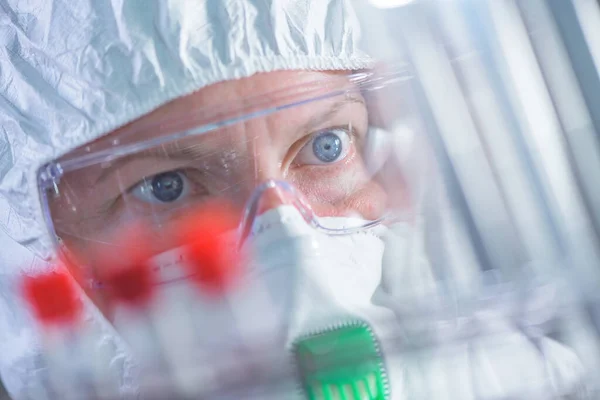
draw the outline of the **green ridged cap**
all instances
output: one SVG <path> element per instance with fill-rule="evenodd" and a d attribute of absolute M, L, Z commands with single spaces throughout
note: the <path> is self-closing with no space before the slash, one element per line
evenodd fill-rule
<path fill-rule="evenodd" d="M 367 325 L 357 324 L 342 327 L 302 338 L 296 342 L 294 350 L 303 388 L 309 400 L 356 400 L 361 399 L 388 400 L 387 380 L 383 363 L 374 335 Z"/>

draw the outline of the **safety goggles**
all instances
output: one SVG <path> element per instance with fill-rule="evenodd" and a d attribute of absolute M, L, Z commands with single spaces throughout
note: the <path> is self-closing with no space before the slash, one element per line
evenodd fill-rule
<path fill-rule="evenodd" d="M 400 66 L 377 72 L 304 74 L 292 84 L 273 83 L 277 90 L 241 99 L 237 96 L 213 106 L 220 88 L 188 97 L 140 120 L 81 147 L 42 167 L 39 172 L 40 191 L 49 228 L 56 240 L 57 248 L 75 256 L 81 265 L 94 265 L 93 254 L 118 251 L 123 245 L 119 233 L 127 226 L 142 226 L 155 239 L 154 243 L 168 243 L 180 222 L 217 202 L 229 205 L 237 215 L 238 245 L 247 237 L 257 216 L 281 205 L 292 205 L 300 211 L 306 222 L 318 230 L 331 235 L 349 234 L 391 221 L 409 219 L 414 215 L 418 177 L 427 165 L 423 144 L 417 133 L 420 126 L 411 92 L 410 72 Z M 156 254 L 169 249 L 157 244 Z"/>

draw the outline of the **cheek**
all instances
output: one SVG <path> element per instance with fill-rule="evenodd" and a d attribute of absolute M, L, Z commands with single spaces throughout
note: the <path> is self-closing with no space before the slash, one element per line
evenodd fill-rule
<path fill-rule="evenodd" d="M 392 181 L 389 176 L 369 176 L 364 168 L 348 165 L 342 168 L 329 169 L 325 168 L 308 170 L 290 177 L 290 180 L 303 195 L 314 211 L 319 216 L 360 216 L 365 219 L 374 220 L 384 216 L 387 211 L 408 211 L 412 206 L 410 194 L 405 183 L 399 174 L 394 174 Z"/>
<path fill-rule="evenodd" d="M 335 208 L 342 211 L 343 215 L 350 215 L 354 213 L 360 214 L 361 217 L 368 220 L 374 220 L 380 218 L 385 214 L 388 196 L 381 186 L 376 181 L 371 181 L 365 185 L 348 197 L 340 204 L 335 206 Z"/>
<path fill-rule="evenodd" d="M 359 215 L 366 219 L 372 220 L 380 217 L 384 214 L 387 203 L 387 194 L 379 183 L 370 179 L 348 182 L 343 182 L 349 176 L 339 176 L 326 181 L 309 180 L 295 185 L 302 193 L 314 211 L 318 216 L 327 217 L 335 216 L 339 217 L 346 216 L 355 216 Z"/>
<path fill-rule="evenodd" d="M 366 169 L 361 157 L 354 151 L 346 161 L 337 164 L 313 166 L 303 166 L 290 171 L 287 178 L 302 194 L 318 216 L 360 216 L 366 219 L 372 220 L 380 217 L 385 213 L 387 201 L 387 194 L 381 184 Z"/>

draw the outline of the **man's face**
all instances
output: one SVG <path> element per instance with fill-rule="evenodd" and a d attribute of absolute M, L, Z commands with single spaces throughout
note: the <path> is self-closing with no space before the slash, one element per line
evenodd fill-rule
<path fill-rule="evenodd" d="M 143 221 L 156 228 L 156 235 L 164 234 L 169 224 L 188 215 L 190 210 L 214 200 L 223 200 L 241 209 L 259 184 L 268 180 L 285 180 L 295 186 L 318 216 L 330 217 L 351 216 L 372 220 L 381 216 L 386 208 L 388 199 L 377 178 L 367 170 L 363 155 L 369 127 L 369 117 L 365 99 L 358 89 L 247 120 L 227 125 L 206 133 L 169 141 L 111 161 L 68 172 L 60 181 L 60 195 L 50 201 L 51 216 L 57 233 L 71 252 L 87 261 L 90 250 L 106 247 L 106 251 L 115 251 L 115 232 L 131 223 Z M 116 142 L 121 146 L 156 139 L 253 112 L 261 112 L 282 103 L 277 97 L 290 87 L 297 87 L 296 93 L 307 84 L 347 88 L 353 87 L 346 74 L 313 72 L 275 72 L 217 84 L 176 100 L 88 145 L 76 150 L 67 157 L 75 157 Z M 232 109 L 241 110 L 230 116 Z M 221 105 L 232 105 L 229 110 Z"/>

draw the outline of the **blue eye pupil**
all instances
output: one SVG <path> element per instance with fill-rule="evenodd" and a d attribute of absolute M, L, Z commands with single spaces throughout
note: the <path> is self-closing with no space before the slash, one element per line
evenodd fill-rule
<path fill-rule="evenodd" d="M 342 141 L 338 135 L 329 131 L 328 133 L 324 133 L 315 138 L 313 142 L 313 151 L 315 155 L 320 161 L 325 162 L 331 162 L 336 161 L 342 152 Z"/>
<path fill-rule="evenodd" d="M 159 174 L 158 174 L 153 177 L 151 183 L 152 193 L 159 201 L 166 202 L 172 202 L 179 198 L 183 191 L 184 187 L 184 183 L 182 178 L 178 172 L 171 171 Z"/>

